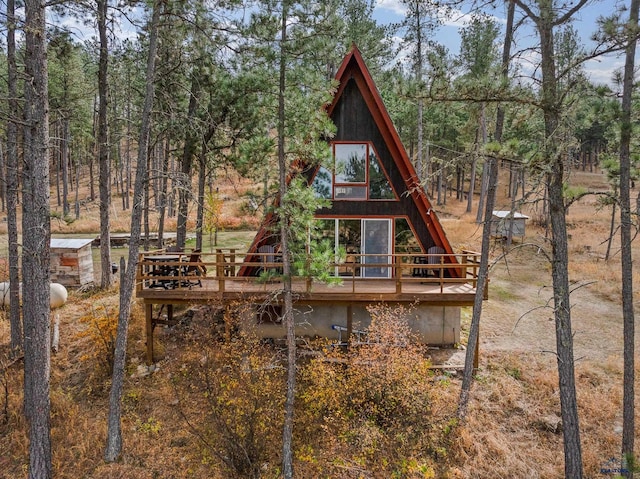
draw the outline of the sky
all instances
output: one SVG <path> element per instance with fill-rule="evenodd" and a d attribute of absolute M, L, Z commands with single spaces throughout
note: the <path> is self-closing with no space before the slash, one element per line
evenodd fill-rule
<path fill-rule="evenodd" d="M 593 47 L 590 36 L 596 29 L 596 20 L 602 13 L 611 13 L 621 5 L 628 4 L 631 0 L 590 0 L 586 7 L 582 8 L 574 24 L 587 48 Z M 443 18 L 443 24 L 436 33 L 436 40 L 446 46 L 452 55 L 459 53 L 460 39 L 459 31 L 469 19 L 468 8 L 465 12 L 464 7 L 449 18 Z M 623 67 L 624 63 L 624 55 L 615 55 L 588 62 L 585 66 L 586 73 L 593 83 L 613 85 L 612 79 L 614 71 Z M 400 0 L 378 0 L 374 13 L 374 19 L 381 24 L 397 23 L 403 20 L 405 12 L 405 8 Z M 517 45 L 536 44 L 537 40 L 534 31 L 530 24 L 522 26 L 516 34 L 516 41 Z M 76 20 L 69 18 L 56 20 L 62 24 L 66 24 L 77 36 L 87 38 L 96 34 L 92 31 L 78 24 Z M 493 16 L 502 28 L 506 22 L 506 8 L 503 2 L 495 2 L 501 6 L 488 12 Z M 520 65 L 521 70 L 526 74 L 531 72 L 536 62 L 536 58 L 531 56 L 529 62 L 525 56 Z M 122 24 L 121 37 L 136 37 L 136 29 Z M 402 40 L 397 38 L 398 43 Z M 469 2 L 473 0 L 462 0 Z"/>
<path fill-rule="evenodd" d="M 612 13 L 618 6 L 629 3 L 621 0 L 593 0 L 582 9 L 574 24 L 585 45 L 589 48 L 594 46 L 590 38 L 597 28 L 596 21 L 600 15 Z M 611 85 L 613 73 L 616 69 L 621 69 L 624 65 L 624 55 L 614 55 L 589 62 L 584 66 L 588 76 L 594 83 Z M 459 31 L 469 19 L 468 11 L 460 10 L 452 18 L 444 19 L 444 23 L 437 33 L 437 41 L 445 45 L 452 54 L 458 54 L 460 43 Z M 377 0 L 377 5 L 374 12 L 374 17 L 378 23 L 384 24 L 399 22 L 404 18 L 405 8 L 400 0 Z M 522 45 L 538 41 L 533 28 L 529 25 L 525 25 L 516 35 L 516 42 Z M 501 6 L 488 12 L 497 20 L 500 26 L 504 28 L 506 21 L 506 8 L 503 1 Z M 522 65 L 523 69 L 530 70 L 532 63 Z"/>

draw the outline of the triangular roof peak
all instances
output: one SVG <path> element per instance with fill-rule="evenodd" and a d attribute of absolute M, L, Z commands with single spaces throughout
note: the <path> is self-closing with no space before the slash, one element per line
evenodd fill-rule
<path fill-rule="evenodd" d="M 353 45 L 338 69 L 335 78 L 339 83 L 332 101 L 325 108 L 338 130 L 334 143 L 366 143 L 372 145 L 397 195 L 395 200 L 372 200 L 356 201 L 352 198 L 347 201 L 333 200 L 331 207 L 323 209 L 317 213 L 324 218 L 368 218 L 392 217 L 407 219 L 425 253 L 434 246 L 449 256 L 444 261 L 455 262 L 452 249 L 396 130 L 370 73 L 357 46 Z M 249 252 L 257 251 L 260 246 L 268 243 L 272 238 L 267 225 L 272 224 L 276 218 L 270 213 L 258 232 Z M 306 171 L 311 182 L 321 166 L 315 166 L 312 171 Z M 458 274 L 456 269 L 450 274 Z"/>
<path fill-rule="evenodd" d="M 408 191 L 413 198 L 420 213 L 428 227 L 436 244 L 444 248 L 447 253 L 452 254 L 452 249 L 450 245 L 428 198 L 422 186 L 415 169 L 412 164 L 385 106 L 381 96 L 368 69 L 360 51 L 354 43 L 344 58 L 336 73 L 335 77 L 339 85 L 332 101 L 327 108 L 328 115 L 332 117 L 335 110 L 350 79 L 355 80 L 371 114 L 405 182 Z"/>

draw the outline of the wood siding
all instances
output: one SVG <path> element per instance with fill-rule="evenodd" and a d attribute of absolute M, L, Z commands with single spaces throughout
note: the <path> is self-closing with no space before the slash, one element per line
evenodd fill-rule
<path fill-rule="evenodd" d="M 406 217 L 413 226 L 418 239 L 424 251 L 436 244 L 417 208 L 413 197 L 407 194 L 407 186 L 403 177 L 371 112 L 355 79 L 351 77 L 345 86 L 341 96 L 333 110 L 331 117 L 337 128 L 337 132 L 334 141 L 341 141 L 371 142 L 383 167 L 388 175 L 399 200 L 341 201 L 333 201 L 331 207 L 318 211 L 318 216 L 349 217 L 360 218 L 385 216 L 392 217 Z"/>

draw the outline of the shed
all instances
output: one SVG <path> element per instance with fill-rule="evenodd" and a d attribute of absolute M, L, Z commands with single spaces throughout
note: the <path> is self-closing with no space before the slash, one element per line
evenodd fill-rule
<path fill-rule="evenodd" d="M 75 287 L 80 287 L 94 281 L 94 276 L 93 261 L 91 247 L 93 239 L 77 238 L 70 239 L 62 238 L 52 238 L 50 244 L 50 255 L 51 281 L 60 283 L 66 286 Z"/>
<path fill-rule="evenodd" d="M 525 222 L 529 217 L 518 212 L 495 210 L 492 211 L 491 232 L 492 236 L 509 237 L 510 224 L 514 223 L 510 235 L 524 237 L 525 235 Z"/>

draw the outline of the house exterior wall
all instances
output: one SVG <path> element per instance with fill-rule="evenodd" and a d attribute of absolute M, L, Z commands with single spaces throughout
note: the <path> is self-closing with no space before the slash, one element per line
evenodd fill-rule
<path fill-rule="evenodd" d="M 412 306 L 409 322 L 411 329 L 422 343 L 437 346 L 452 345 L 460 341 L 461 308 L 449 306 L 434 306 L 419 304 Z M 338 342 L 341 333 L 333 326 L 347 328 L 348 304 L 325 304 L 315 305 L 296 303 L 294 317 L 296 325 L 296 334 L 305 337 L 324 337 Z M 259 323 L 260 311 L 260 305 L 255 305 L 251 308 L 245 309 L 241 316 L 240 327 L 246 331 L 255 334 L 260 338 L 282 339 L 286 338 L 286 331 L 282 323 L 267 322 Z M 364 304 L 352 304 L 352 331 L 359 331 L 366 330 L 372 320 Z M 398 305 L 387 303 L 392 307 Z M 346 336 L 343 331 L 342 340 Z"/>
<path fill-rule="evenodd" d="M 350 79 L 338 101 L 331 117 L 337 128 L 336 134 L 332 141 L 339 142 L 343 141 L 370 142 L 374 147 L 378 157 L 389 178 L 398 198 L 393 200 L 349 201 L 333 201 L 329 207 L 318 211 L 318 216 L 351 217 L 357 218 L 376 217 L 382 212 L 389 217 L 406 217 L 415 230 L 416 236 L 424 252 L 435 243 L 411 196 L 406 194 L 407 187 L 384 137 L 377 125 L 355 79 Z"/>

